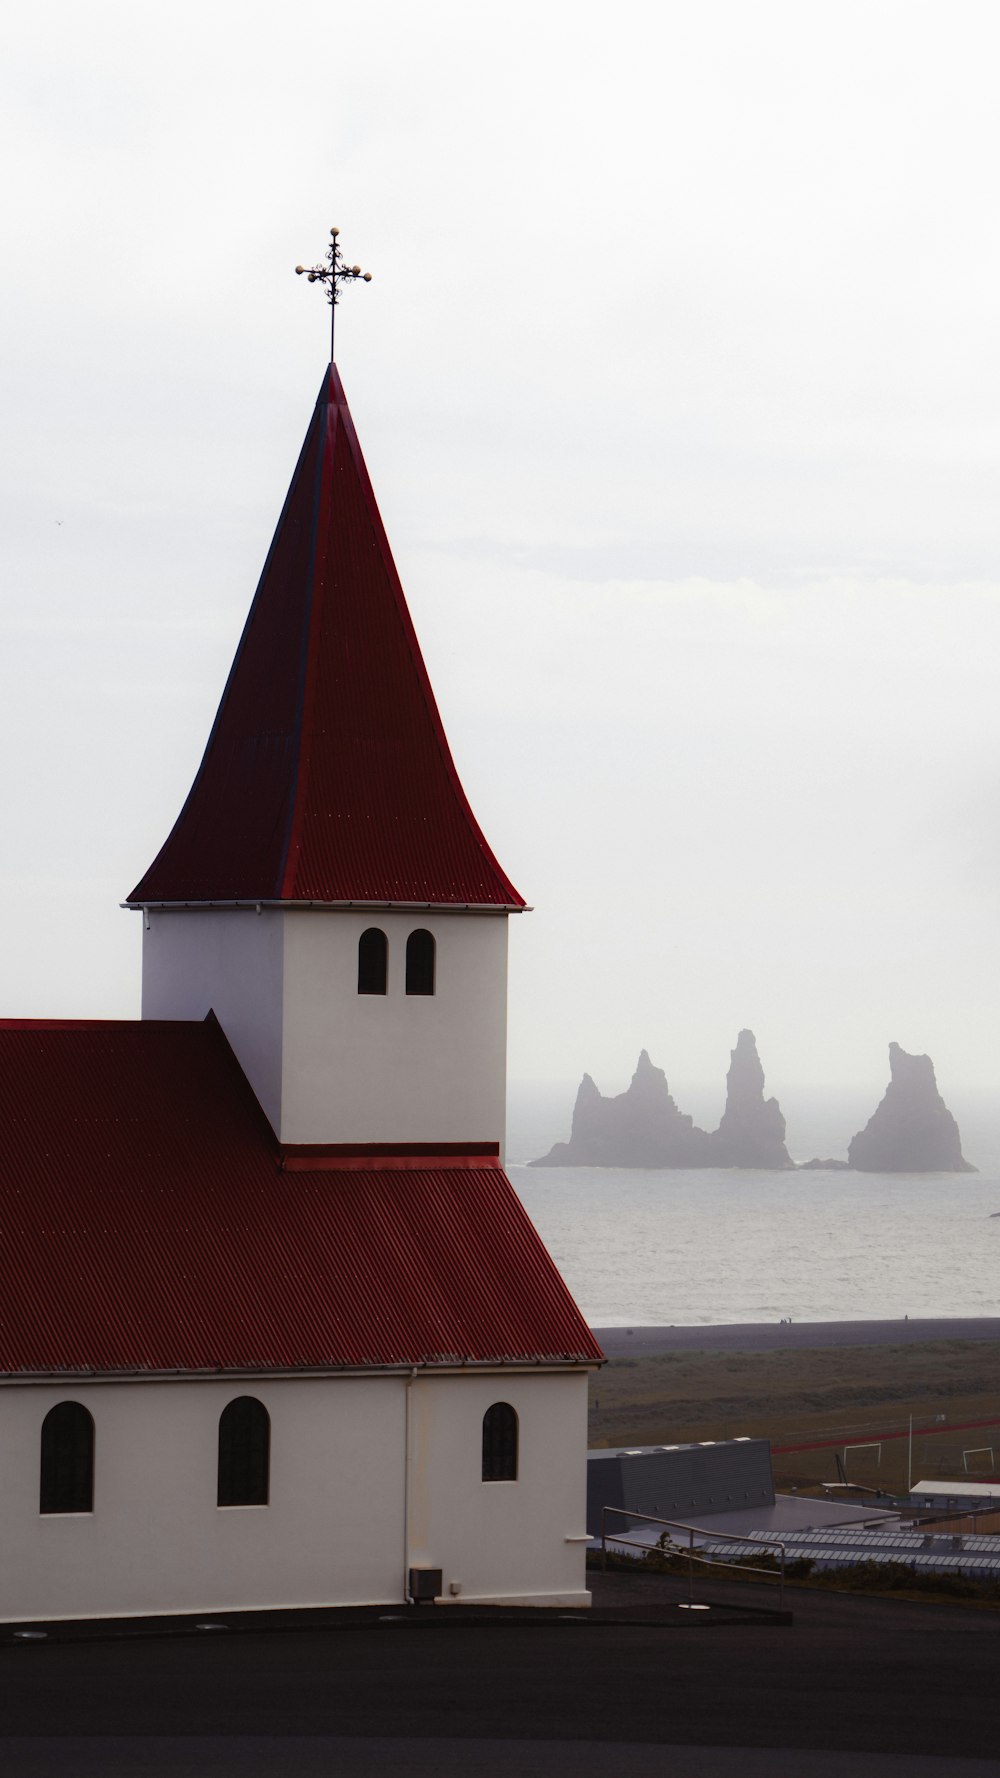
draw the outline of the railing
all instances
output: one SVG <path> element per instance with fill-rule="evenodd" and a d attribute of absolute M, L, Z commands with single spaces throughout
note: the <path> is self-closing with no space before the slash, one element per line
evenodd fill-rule
<path fill-rule="evenodd" d="M 693 1601 L 694 1563 L 698 1562 L 711 1569 L 734 1569 L 746 1577 L 747 1567 L 745 1563 L 728 1562 L 696 1553 L 694 1542 L 695 1535 L 717 1542 L 727 1542 L 745 1545 L 748 1540 L 746 1535 L 727 1534 L 677 1521 L 672 1521 L 631 1509 L 623 1509 L 606 1506 L 601 1509 L 601 1572 L 606 1572 L 608 1537 L 606 1518 L 611 1514 L 688 1533 L 687 1555 L 688 1559 L 688 1605 Z M 753 1541 L 759 1544 L 762 1552 L 777 1551 L 779 1555 L 776 1577 L 778 1588 L 778 1608 L 783 1610 L 785 1581 L 785 1545 L 780 1540 L 760 1539 L 755 1537 Z M 650 1545 L 611 1532 L 612 1543 L 641 1549 L 646 1553 L 657 1553 Z M 769 1579 L 771 1575 L 767 1569 L 756 1571 L 762 1579 Z M 672 1553 L 661 1549 L 660 1553 L 684 1554 L 682 1546 L 676 1546 Z"/>

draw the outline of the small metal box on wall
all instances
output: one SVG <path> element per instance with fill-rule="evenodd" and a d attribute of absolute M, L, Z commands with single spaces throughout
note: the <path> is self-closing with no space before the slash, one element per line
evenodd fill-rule
<path fill-rule="evenodd" d="M 410 1567 L 409 1572 L 409 1596 L 413 1603 L 432 1602 L 443 1593 L 443 1570 L 420 1567 Z"/>

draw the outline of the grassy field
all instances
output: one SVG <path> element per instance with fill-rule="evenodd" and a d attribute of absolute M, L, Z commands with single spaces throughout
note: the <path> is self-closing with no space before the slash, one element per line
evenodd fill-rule
<path fill-rule="evenodd" d="M 910 1413 L 917 1428 L 933 1424 L 940 1429 L 913 1437 L 913 1479 L 961 1476 L 964 1451 L 993 1446 L 994 1458 L 985 1453 L 968 1457 L 968 1472 L 979 1477 L 1000 1473 L 1000 1343 L 954 1340 L 901 1346 L 866 1346 L 745 1352 L 684 1352 L 611 1360 L 591 1381 L 590 1445 L 603 1446 L 673 1443 L 746 1435 L 767 1437 L 776 1445 L 827 1439 L 838 1439 L 841 1448 L 907 1430 Z M 906 1485 L 907 1438 L 882 1443 L 881 1452 L 850 1451 L 846 1459 L 848 1478 L 897 1491 Z M 836 1480 L 835 1451 L 830 1449 L 775 1455 L 775 1477 L 780 1488 Z M 997 1426 L 960 1431 L 959 1422 L 995 1418 Z"/>

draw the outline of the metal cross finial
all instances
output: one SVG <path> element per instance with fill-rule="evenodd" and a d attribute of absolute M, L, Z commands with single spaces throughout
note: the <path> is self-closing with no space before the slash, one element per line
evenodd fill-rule
<path fill-rule="evenodd" d="M 363 272 L 360 266 L 349 266 L 345 264 L 339 245 L 339 229 L 333 226 L 330 230 L 331 242 L 326 255 L 326 262 L 310 267 L 299 265 L 295 268 L 297 275 L 307 275 L 309 282 L 319 281 L 325 286 L 331 307 L 331 362 L 333 361 L 334 333 L 336 306 L 339 299 L 339 285 L 344 282 L 360 280 L 371 282 L 372 273 Z"/>

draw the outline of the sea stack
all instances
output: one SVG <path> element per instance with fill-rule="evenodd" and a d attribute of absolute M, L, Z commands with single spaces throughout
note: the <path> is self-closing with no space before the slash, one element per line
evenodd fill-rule
<path fill-rule="evenodd" d="M 746 1028 L 739 1033 L 727 1076 L 726 1106 L 718 1129 L 711 1138 L 715 1150 L 714 1165 L 769 1169 L 786 1169 L 794 1166 L 785 1145 L 785 1121 L 776 1098 L 764 1099 L 764 1074 L 753 1033 Z"/>
<path fill-rule="evenodd" d="M 731 1056 L 725 1109 L 719 1128 L 710 1134 L 695 1125 L 691 1117 L 681 1112 L 670 1094 L 664 1071 L 653 1064 L 644 1049 L 627 1092 L 605 1099 L 588 1073 L 584 1075 L 576 1097 L 570 1141 L 555 1144 L 549 1153 L 530 1164 L 537 1166 L 585 1166 L 667 1168 L 729 1167 L 763 1169 L 786 1169 L 794 1167 L 784 1143 L 785 1122 L 776 1099 L 764 1099 L 764 1076 L 752 1031 L 742 1030 Z"/>
<path fill-rule="evenodd" d="M 894 1042 L 889 1047 L 891 1079 L 885 1095 L 864 1129 L 853 1137 L 848 1148 L 848 1164 L 856 1170 L 872 1172 L 974 1172 L 978 1170 L 963 1158 L 959 1128 L 938 1091 L 932 1062 L 928 1055 L 910 1055 Z"/>
<path fill-rule="evenodd" d="M 556 1144 L 548 1154 L 530 1164 L 537 1166 L 598 1166 L 628 1168 L 694 1167 L 713 1164 L 708 1135 L 694 1126 L 692 1118 L 680 1112 L 669 1092 L 665 1072 L 652 1063 L 647 1051 L 643 1049 L 627 1092 L 605 1099 L 588 1073 L 584 1075 L 576 1098 L 570 1141 Z"/>

